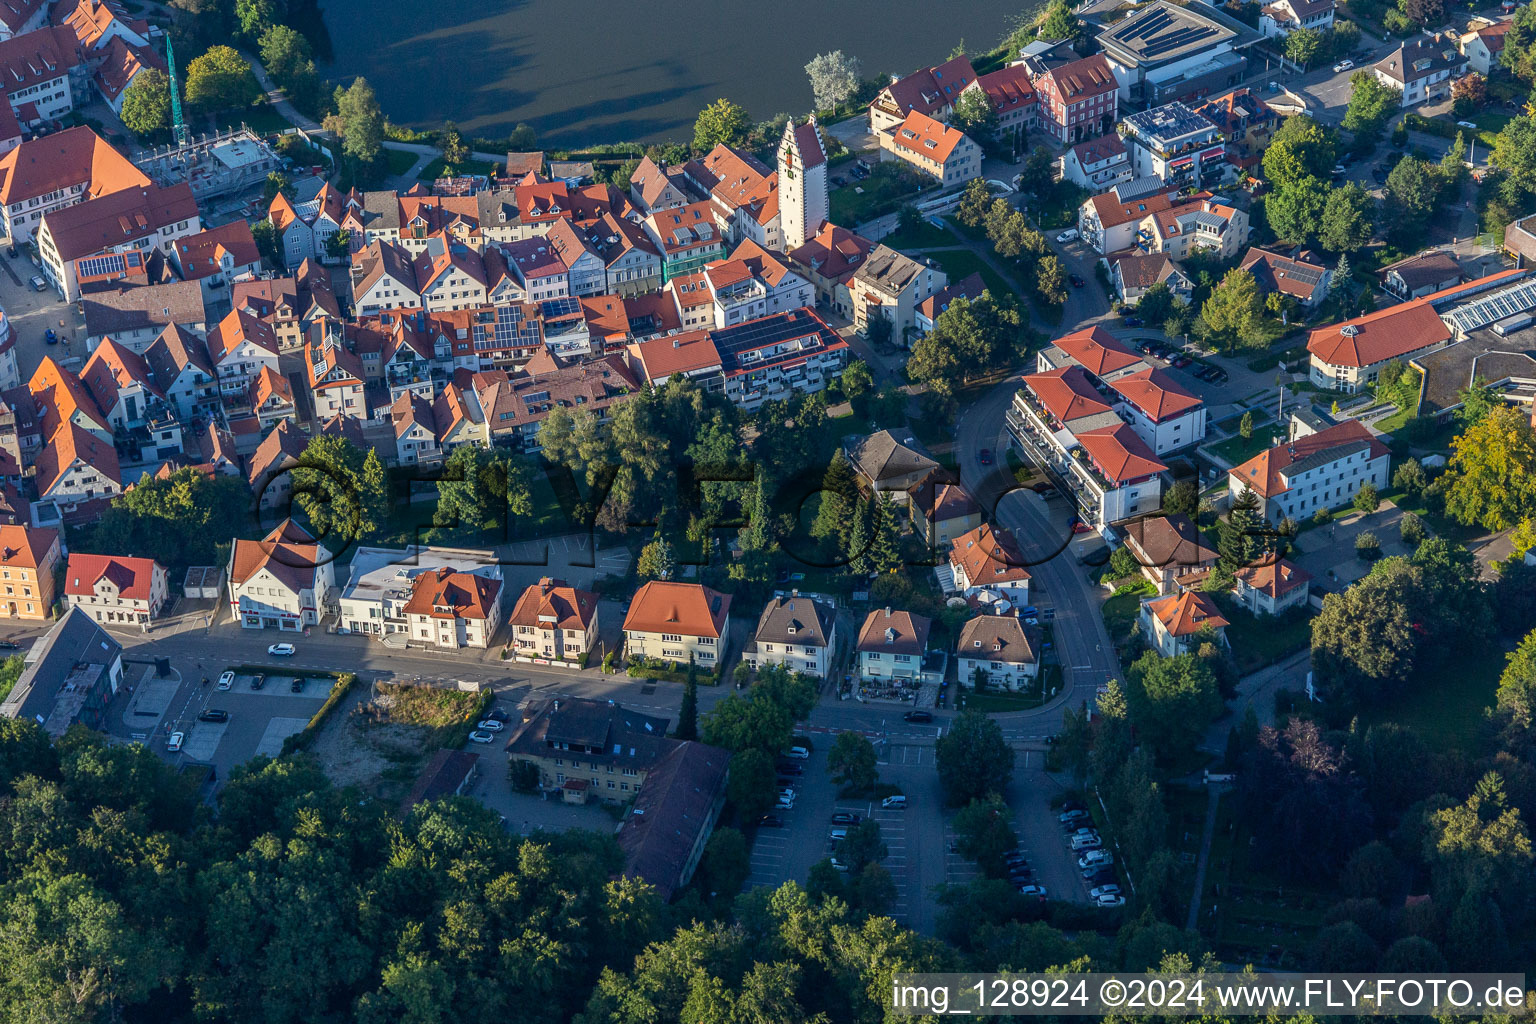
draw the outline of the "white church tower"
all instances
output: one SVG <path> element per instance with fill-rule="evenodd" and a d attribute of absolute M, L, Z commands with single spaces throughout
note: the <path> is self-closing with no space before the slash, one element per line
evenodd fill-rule
<path fill-rule="evenodd" d="M 814 113 L 806 124 L 797 126 L 793 121 L 787 123 L 778 153 L 778 190 L 781 230 L 785 252 L 793 251 L 815 236 L 829 217 L 829 207 L 826 152 Z"/>

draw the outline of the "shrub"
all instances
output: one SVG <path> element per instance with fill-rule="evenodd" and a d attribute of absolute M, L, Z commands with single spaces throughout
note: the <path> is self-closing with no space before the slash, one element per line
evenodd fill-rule
<path fill-rule="evenodd" d="M 1378 558 L 1381 552 L 1380 541 L 1376 534 L 1370 531 L 1364 531 L 1356 537 L 1355 546 L 1357 557 L 1369 561 Z"/>

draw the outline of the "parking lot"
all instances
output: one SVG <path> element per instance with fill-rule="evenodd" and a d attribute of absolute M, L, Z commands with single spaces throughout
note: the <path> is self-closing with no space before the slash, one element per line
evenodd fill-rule
<path fill-rule="evenodd" d="M 62 363 L 75 359 L 82 362 L 85 356 L 83 322 L 75 307 L 63 303 L 55 290 L 35 291 L 28 283 L 31 277 L 41 273 L 29 260 L 24 248 L 16 258 L 9 258 L 0 247 L 0 302 L 16 334 L 16 352 L 21 380 L 26 381 L 47 353 Z M 58 343 L 47 346 L 44 335 L 51 327 L 56 333 Z"/>
<path fill-rule="evenodd" d="M 256 675 L 236 674 L 229 690 L 217 690 L 217 677 L 204 687 L 197 678 L 184 680 L 179 701 L 173 702 L 155 730 L 152 746 L 166 751 L 172 734 L 179 732 L 184 736 L 180 752 L 170 752 L 174 762 L 211 763 L 224 775 L 231 768 L 259 755 L 277 756 L 286 737 L 301 731 L 328 695 L 333 681 L 329 678 L 278 673 L 263 675 L 258 689 Z M 211 709 L 228 713 L 227 722 L 203 721 L 200 716 Z"/>

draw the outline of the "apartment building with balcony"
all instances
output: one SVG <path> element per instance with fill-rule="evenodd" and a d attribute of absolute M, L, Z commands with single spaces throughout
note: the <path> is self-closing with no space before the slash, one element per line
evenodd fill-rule
<path fill-rule="evenodd" d="M 1349 504 L 1366 483 L 1384 492 L 1389 484 L 1390 453 L 1386 446 L 1358 421 L 1350 420 L 1276 446 L 1229 471 L 1229 493 L 1235 495 L 1246 488 L 1259 498 L 1261 516 L 1275 524 L 1288 517 L 1301 523 L 1321 509 L 1336 509 Z"/>
<path fill-rule="evenodd" d="M 1175 101 L 1164 105 L 1129 115 L 1122 122 L 1120 128 L 1129 150 L 1135 177 L 1159 177 L 1169 188 L 1204 187 L 1225 183 L 1232 177 L 1234 169 L 1228 162 L 1220 128 L 1182 102 Z"/>
<path fill-rule="evenodd" d="M 1203 441 L 1207 431 L 1207 411 L 1202 400 L 1184 389 L 1172 374 L 1162 369 L 1147 369 L 1116 378 L 1108 385 L 1117 394 L 1112 406 L 1158 456 L 1183 449 Z"/>

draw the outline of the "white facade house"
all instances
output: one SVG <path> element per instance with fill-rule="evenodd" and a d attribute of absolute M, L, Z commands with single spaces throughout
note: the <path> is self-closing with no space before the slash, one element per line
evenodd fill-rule
<path fill-rule="evenodd" d="M 1218 646 L 1226 646 L 1225 629 L 1228 623 L 1211 597 L 1201 591 L 1187 590 L 1169 596 L 1144 600 L 1140 606 L 1139 623 L 1142 634 L 1152 648 L 1165 657 L 1196 653 L 1206 636 L 1214 636 Z"/>
<path fill-rule="evenodd" d="M 1186 391 L 1167 370 L 1149 369 L 1117 378 L 1109 383 L 1117 397 L 1113 406 L 1158 457 L 1203 442 L 1207 429 L 1207 411 L 1202 400 Z"/>
<path fill-rule="evenodd" d="M 1261 9 L 1259 27 L 1261 34 L 1268 38 L 1283 38 L 1299 28 L 1322 32 L 1328 31 L 1334 23 L 1335 11 L 1335 0 L 1275 0 Z"/>
<path fill-rule="evenodd" d="M 1349 504 L 1366 483 L 1384 492 L 1389 482 L 1390 451 L 1358 421 L 1350 420 L 1274 447 L 1229 471 L 1229 494 L 1236 495 L 1246 488 L 1259 497 L 1261 515 L 1275 525 L 1287 517 L 1301 523 L 1321 509 L 1335 509 Z"/>
<path fill-rule="evenodd" d="M 956 538 L 951 546 L 948 565 L 954 583 L 954 592 L 962 596 L 979 598 L 989 594 L 993 600 L 1005 599 L 1017 606 L 1028 605 L 1030 576 L 1022 550 L 1009 530 L 994 528 L 986 523 Z"/>
<path fill-rule="evenodd" d="M 539 663 L 565 663 L 582 664 L 598 642 L 598 595 L 571 587 L 563 581 L 545 577 L 526 588 L 508 618 L 516 655 L 519 659 Z"/>
<path fill-rule="evenodd" d="M 298 632 L 318 625 L 335 597 L 334 559 L 327 547 L 291 520 L 285 520 L 260 541 L 236 539 L 232 545 L 227 575 L 231 613 L 244 628 Z"/>
<path fill-rule="evenodd" d="M 1038 677 L 1040 668 L 1037 652 L 1024 625 L 1016 615 L 982 615 L 967 621 L 961 630 L 956 649 L 959 685 L 974 689 L 978 682 L 990 688 L 1018 691 Z"/>
<path fill-rule="evenodd" d="M 364 546 L 358 549 L 350 564 L 348 578 L 338 597 L 338 625 L 343 632 L 376 637 L 409 632 L 409 622 L 405 609 L 412 599 L 414 579 L 423 574 L 445 568 L 453 572 L 479 574 L 490 580 L 501 581 L 502 573 L 492 551 L 430 546 L 395 549 Z"/>
<path fill-rule="evenodd" d="M 1310 595 L 1311 574 L 1284 559 L 1276 559 L 1257 565 L 1244 567 L 1236 572 L 1233 594 L 1242 605 L 1255 615 L 1279 615 L 1293 608 L 1305 606 Z"/>
<path fill-rule="evenodd" d="M 742 658 L 755 669 L 768 665 L 782 665 L 790 670 L 822 678 L 827 676 L 836 646 L 836 609 L 810 597 L 793 594 L 771 598 L 760 616 L 754 636 L 743 651 Z"/>
<path fill-rule="evenodd" d="M 1061 159 L 1061 178 L 1095 193 L 1104 192 L 1133 178 L 1133 170 L 1129 152 L 1119 134 L 1114 133 L 1079 143 L 1067 150 Z"/>
<path fill-rule="evenodd" d="M 1449 36 L 1417 36 L 1405 41 L 1372 68 L 1379 82 L 1400 92 L 1402 107 L 1411 107 L 1427 101 L 1443 99 L 1449 97 L 1452 80 L 1466 73 L 1469 59 L 1458 50 L 1459 40 Z"/>
<path fill-rule="evenodd" d="M 859 675 L 866 680 L 879 680 L 910 684 L 920 679 L 932 621 L 920 615 L 887 607 L 871 611 L 863 623 L 856 645 L 859 657 Z"/>
<path fill-rule="evenodd" d="M 152 559 L 122 556 L 90 555 L 70 553 L 65 577 L 64 598 L 66 606 L 79 608 L 101 625 L 109 627 L 133 626 L 143 629 L 163 608 L 169 595 L 168 571 Z"/>
<path fill-rule="evenodd" d="M 1235 169 L 1227 160 L 1221 130 L 1207 118 L 1180 102 L 1176 101 L 1152 109 L 1128 115 L 1121 124 L 1135 178 L 1156 177 L 1172 188 L 1203 187 L 1222 184 L 1231 178 Z"/>

